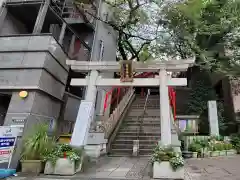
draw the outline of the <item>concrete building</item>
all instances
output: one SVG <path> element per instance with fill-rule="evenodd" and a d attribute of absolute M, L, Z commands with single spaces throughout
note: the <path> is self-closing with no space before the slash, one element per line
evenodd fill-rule
<path fill-rule="evenodd" d="M 0 0 L 0 6 L 0 76 L 0 121 L 1 125 L 24 125 L 24 134 L 33 127 L 38 122 L 49 122 L 52 128 L 58 124 L 59 130 L 59 134 L 63 132 L 68 133 L 71 129 L 76 117 L 80 101 L 84 96 L 84 88 L 70 86 L 70 79 L 74 77 L 77 78 L 86 76 L 86 74 L 73 72 L 66 64 L 66 59 L 74 59 L 80 61 L 97 61 L 103 59 L 110 61 L 115 61 L 116 57 L 116 33 L 108 26 L 102 22 L 95 19 L 94 15 L 106 20 L 111 16 L 106 4 L 101 1 L 85 1 L 81 8 L 78 8 L 72 0 L 60 0 L 56 1 L 52 0 L 10 0 L 4 1 Z M 101 111 L 101 90 L 99 93 L 96 115 Z M 24 98 L 20 97 L 19 92 L 24 90 L 28 95 Z M 13 165 L 18 159 L 19 151 L 17 151 L 13 160 Z M 111 76 L 111 74 L 102 75 L 105 76 Z M 18 149 L 21 148 L 19 144 Z"/>

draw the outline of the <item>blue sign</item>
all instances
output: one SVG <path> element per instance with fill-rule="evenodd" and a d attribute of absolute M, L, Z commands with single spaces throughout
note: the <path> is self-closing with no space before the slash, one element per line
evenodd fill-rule
<path fill-rule="evenodd" d="M 0 148 L 3 148 L 10 147 L 14 146 L 15 138 L 16 137 L 0 137 Z"/>

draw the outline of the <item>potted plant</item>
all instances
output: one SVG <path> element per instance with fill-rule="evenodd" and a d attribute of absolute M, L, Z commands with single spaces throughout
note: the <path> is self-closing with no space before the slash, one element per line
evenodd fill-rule
<path fill-rule="evenodd" d="M 219 155 L 222 156 L 226 156 L 225 144 L 224 146 L 224 144 L 226 143 L 222 142 L 218 144 Z"/>
<path fill-rule="evenodd" d="M 43 159 L 43 155 L 50 149 L 53 143 L 53 139 L 48 137 L 48 130 L 49 128 L 47 124 L 40 124 L 35 126 L 32 130 L 23 140 L 23 147 L 21 156 L 21 160 L 22 172 L 31 173 L 39 173 L 43 171 L 44 163 Z"/>
<path fill-rule="evenodd" d="M 211 157 L 215 157 L 219 156 L 219 154 L 218 145 L 216 143 L 212 143 L 214 144 L 211 144 L 210 148 L 211 154 L 210 153 Z"/>
<path fill-rule="evenodd" d="M 240 152 L 240 134 L 233 134 L 233 136 L 232 134 L 230 138 L 231 140 L 230 141 L 232 145 L 235 150 L 234 152 L 232 149 L 232 153 L 236 154 L 235 153 L 239 154 Z"/>
<path fill-rule="evenodd" d="M 54 148 L 49 153 L 44 156 L 44 159 L 46 162 L 44 173 L 45 174 L 68 175 L 74 175 L 74 174 L 82 169 L 83 157 L 83 150 L 80 148 L 75 148 L 68 144 L 56 144 Z"/>
<path fill-rule="evenodd" d="M 193 158 L 197 158 L 199 153 L 201 153 L 201 147 L 202 149 L 201 145 L 196 142 L 193 141 L 189 146 L 189 151 L 192 152 L 192 156 Z"/>
<path fill-rule="evenodd" d="M 226 143 L 226 153 L 229 157 L 229 155 L 233 155 L 236 154 L 236 150 L 234 149 L 232 144 L 228 143 L 227 145 Z"/>
<path fill-rule="evenodd" d="M 200 139 L 198 143 L 201 145 L 201 157 L 208 157 L 209 155 L 208 148 L 209 144 L 209 140 L 207 139 L 202 139 L 201 141 Z"/>
<path fill-rule="evenodd" d="M 174 152 L 174 150 L 172 147 L 168 146 L 165 147 L 161 146 L 158 145 L 154 150 L 152 157 L 153 167 L 153 178 L 159 179 L 163 178 L 170 179 L 184 179 L 184 161 L 182 157 L 179 152 Z"/>

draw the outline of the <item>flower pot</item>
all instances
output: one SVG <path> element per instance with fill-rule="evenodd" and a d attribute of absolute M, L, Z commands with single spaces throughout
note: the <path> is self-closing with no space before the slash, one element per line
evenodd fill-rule
<path fill-rule="evenodd" d="M 198 152 L 192 152 L 192 157 L 194 158 L 198 158 Z"/>
<path fill-rule="evenodd" d="M 236 154 L 236 150 L 232 149 L 231 150 L 227 150 L 227 156 L 235 155 Z"/>
<path fill-rule="evenodd" d="M 202 154 L 202 157 L 210 157 L 211 151 L 209 151 L 205 150 Z"/>
<path fill-rule="evenodd" d="M 183 180 L 184 178 L 184 167 L 178 168 L 175 172 L 172 168 L 169 162 L 168 161 L 165 161 L 161 162 L 154 162 L 153 167 L 153 178 L 156 179 L 179 179 Z"/>
<path fill-rule="evenodd" d="M 78 163 L 78 167 L 76 163 L 76 162 L 71 161 L 70 159 L 64 158 L 59 158 L 56 162 L 56 164 L 54 165 L 49 161 L 47 161 L 45 166 L 44 173 L 44 174 L 61 175 L 73 175 L 77 172 L 81 171 L 82 167 L 83 159 L 81 159 L 79 165 Z"/>
<path fill-rule="evenodd" d="M 182 154 L 183 158 L 188 159 L 188 158 L 192 158 L 193 157 L 193 153 L 188 151 L 183 151 Z"/>
<path fill-rule="evenodd" d="M 38 174 L 42 172 L 43 172 L 44 166 L 44 165 L 43 161 L 39 160 L 21 160 L 22 172 L 27 173 L 34 173 Z"/>
<path fill-rule="evenodd" d="M 211 153 L 211 157 L 215 157 L 219 156 L 219 151 L 212 151 Z"/>
<path fill-rule="evenodd" d="M 211 157 L 212 153 L 212 151 L 208 151 L 208 157 Z"/>
<path fill-rule="evenodd" d="M 223 150 L 219 152 L 219 155 L 222 156 L 226 156 L 226 152 L 227 151 Z"/>

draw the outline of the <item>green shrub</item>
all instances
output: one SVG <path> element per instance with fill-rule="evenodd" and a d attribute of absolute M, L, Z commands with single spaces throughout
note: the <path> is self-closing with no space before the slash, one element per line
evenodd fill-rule
<path fill-rule="evenodd" d="M 192 152 L 199 152 L 200 153 L 201 152 L 201 148 L 202 148 L 201 144 L 200 144 L 193 142 L 189 145 L 189 149 L 188 150 Z"/>
<path fill-rule="evenodd" d="M 169 162 L 171 166 L 174 171 L 178 169 L 179 168 L 184 166 L 184 160 L 180 154 L 174 151 L 173 147 L 169 146 L 160 146 L 158 145 L 154 148 L 153 153 L 151 158 L 152 162 L 156 162 L 169 161 Z"/>
<path fill-rule="evenodd" d="M 57 160 L 57 159 L 62 158 L 66 158 L 70 159 L 70 160 L 75 162 L 79 162 L 81 158 L 83 153 L 83 149 L 81 148 L 75 148 L 68 144 L 56 144 L 54 148 L 52 148 L 52 149 L 49 153 L 44 156 L 44 160 L 46 161 L 50 161 L 54 166 Z"/>
<path fill-rule="evenodd" d="M 48 137 L 48 130 L 49 128 L 47 124 L 37 124 L 32 130 L 23 140 L 23 146 L 22 153 L 21 155 L 23 160 L 43 160 L 43 156 L 49 152 L 49 151 L 53 146 L 55 142 L 53 138 Z"/>

